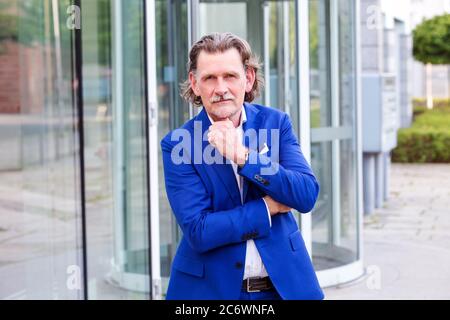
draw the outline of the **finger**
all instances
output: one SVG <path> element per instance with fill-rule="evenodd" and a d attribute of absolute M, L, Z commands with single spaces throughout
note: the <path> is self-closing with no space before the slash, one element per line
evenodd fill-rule
<path fill-rule="evenodd" d="M 209 132 L 207 136 L 208 140 L 209 143 L 213 145 L 215 145 L 216 139 L 217 139 L 216 136 L 215 132 Z"/>
<path fill-rule="evenodd" d="M 233 122 L 228 119 L 220 121 L 214 123 L 214 125 L 215 125 L 219 128 L 228 128 L 226 129 L 234 128 Z"/>
<path fill-rule="evenodd" d="M 220 128 L 225 126 L 225 125 L 224 121 L 218 121 L 216 122 L 210 126 L 216 129 Z"/>
<path fill-rule="evenodd" d="M 225 120 L 214 122 L 215 125 L 216 123 L 218 127 L 221 127 L 229 129 L 234 128 L 233 121 L 232 121 L 229 119 L 225 119 Z"/>
<path fill-rule="evenodd" d="M 207 138 L 210 143 L 213 137 L 213 133 L 210 131 L 209 133 L 208 131 Z"/>
<path fill-rule="evenodd" d="M 224 134 L 221 130 L 218 130 L 214 132 L 214 136 L 216 140 L 217 139 L 223 140 Z"/>
<path fill-rule="evenodd" d="M 224 123 L 225 124 L 227 128 L 234 128 L 234 125 L 232 121 L 228 118 L 228 119 L 225 120 Z"/>
<path fill-rule="evenodd" d="M 209 129 L 211 131 L 218 130 L 224 125 L 222 125 L 219 123 L 216 122 L 210 126 Z"/>

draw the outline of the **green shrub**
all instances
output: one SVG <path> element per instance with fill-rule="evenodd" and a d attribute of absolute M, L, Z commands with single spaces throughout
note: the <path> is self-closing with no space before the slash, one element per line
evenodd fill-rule
<path fill-rule="evenodd" d="M 450 132 L 435 130 L 427 130 L 412 128 L 407 129 L 400 129 L 398 136 L 398 147 L 393 150 L 392 157 L 393 162 L 410 163 L 450 163 Z"/>
<path fill-rule="evenodd" d="M 445 130 L 445 129 L 450 130 L 450 110 L 430 110 L 425 112 L 419 116 L 417 116 L 413 124 L 413 127 L 418 128 L 429 129 L 427 128 L 433 129 L 437 129 L 439 128 Z"/>
<path fill-rule="evenodd" d="M 398 135 L 398 144 L 397 148 L 393 150 L 392 156 L 393 162 L 412 163 L 450 163 L 450 108 L 441 107 L 431 110 L 425 109 L 418 112 L 415 120 L 411 128 L 403 129 L 399 130 Z"/>

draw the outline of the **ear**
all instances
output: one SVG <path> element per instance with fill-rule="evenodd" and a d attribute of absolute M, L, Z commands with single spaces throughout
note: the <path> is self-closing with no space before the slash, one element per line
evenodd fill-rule
<path fill-rule="evenodd" d="M 247 93 L 251 91 L 253 88 L 254 83 L 256 79 L 256 76 L 255 71 L 253 68 L 249 67 L 246 71 L 246 90 L 245 90 Z"/>
<path fill-rule="evenodd" d="M 200 96 L 200 94 L 197 85 L 197 81 L 196 77 L 192 71 L 190 72 L 189 73 L 189 79 L 191 87 L 191 88 L 196 96 Z"/>

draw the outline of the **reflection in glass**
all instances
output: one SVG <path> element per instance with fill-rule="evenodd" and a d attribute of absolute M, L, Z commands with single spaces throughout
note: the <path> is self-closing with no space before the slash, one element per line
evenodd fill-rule
<path fill-rule="evenodd" d="M 187 79 L 186 65 L 189 47 L 187 29 L 187 1 L 173 1 L 157 0 L 155 9 L 156 17 L 156 51 L 158 110 L 158 142 L 171 130 L 181 126 L 189 117 L 189 106 L 180 96 L 180 90 L 179 83 Z M 159 182 L 160 240 L 161 271 L 163 294 L 166 293 L 171 264 L 179 241 L 181 239 L 180 232 L 173 215 L 166 194 L 161 149 L 159 148 L 158 166 Z"/>
<path fill-rule="evenodd" d="M 267 1 L 269 16 L 269 28 L 268 35 L 269 51 L 268 49 L 269 57 L 264 60 L 269 63 L 269 79 L 266 79 L 267 88 L 265 93 L 269 96 L 265 99 L 267 105 L 277 108 L 284 111 L 290 115 L 295 132 L 298 132 L 298 97 L 297 66 L 296 35 L 296 9 L 294 1 Z"/>
<path fill-rule="evenodd" d="M 65 11 L 71 1 L 36 1 L 32 0 L 12 1 L 0 1 L 0 238 L 0 299 L 83 299 L 81 246 L 81 212 L 79 180 L 79 146 L 77 141 L 76 110 L 73 104 L 72 41 L 71 32 L 66 27 Z M 69 274 L 72 281 L 68 281 Z"/>
<path fill-rule="evenodd" d="M 87 238 L 88 270 L 88 289 L 89 299 L 149 299 L 149 247 L 147 171 L 145 92 L 144 32 L 143 5 L 142 1 L 129 1 L 83 0 L 82 5 L 83 90 L 84 126 L 85 145 L 84 149 L 85 159 Z"/>
<path fill-rule="evenodd" d="M 354 107 L 356 103 L 356 88 L 355 77 L 356 73 L 355 56 L 356 48 L 354 38 L 355 37 L 354 32 L 353 5 L 351 0 L 339 0 L 339 73 L 340 85 L 339 89 L 340 99 L 340 122 L 342 126 L 349 126 L 353 127 L 356 121 L 355 116 Z"/>
<path fill-rule="evenodd" d="M 357 188 L 356 183 L 356 154 L 354 148 L 354 141 L 349 139 L 340 142 L 340 148 L 341 152 L 340 159 L 340 188 L 341 192 L 340 197 L 341 227 L 340 226 L 341 236 L 340 245 L 348 250 L 348 257 L 350 261 L 354 261 L 357 259 L 358 249 L 357 245 L 358 237 L 357 233 L 358 227 L 356 201 L 356 192 Z"/>
<path fill-rule="evenodd" d="M 330 33 L 329 29 L 330 25 L 330 5 L 329 1 L 323 0 L 309 0 L 309 7 L 310 61 L 310 80 L 311 128 L 327 127 L 331 126 L 331 90 L 330 75 L 331 71 L 330 58 Z"/>
<path fill-rule="evenodd" d="M 354 1 L 350 0 L 340 0 L 338 9 L 339 13 L 338 19 L 339 23 L 339 84 L 340 108 L 339 119 L 342 127 L 348 128 L 352 133 L 353 138 L 340 141 L 340 174 L 340 184 L 341 240 L 340 245 L 348 250 L 348 260 L 353 261 L 359 259 L 358 238 L 358 229 L 357 192 L 357 163 L 356 159 L 357 155 L 356 146 L 356 83 L 355 36 Z"/>
<path fill-rule="evenodd" d="M 330 241 L 329 232 L 329 221 L 331 220 L 330 215 L 332 211 L 332 199 L 333 195 L 332 188 L 332 165 L 331 167 L 332 155 L 331 151 L 332 147 L 331 142 L 323 142 L 321 143 L 313 143 L 311 146 L 311 162 L 312 168 L 318 180 L 320 187 L 320 191 L 312 216 L 312 226 L 314 242 L 326 243 Z M 317 262 L 315 267 L 321 269 L 321 266 Z"/>
<path fill-rule="evenodd" d="M 354 27 L 354 2 L 350 0 L 340 0 L 332 3 L 324 0 L 310 0 L 310 36 L 311 72 L 311 131 L 312 143 L 311 147 L 312 167 L 318 178 L 321 188 L 317 204 L 312 215 L 312 244 L 313 260 L 317 270 L 331 269 L 352 263 L 358 259 L 358 232 L 356 196 L 357 192 L 356 175 L 356 151 L 355 116 L 356 102 L 355 78 L 356 70 L 355 66 Z M 337 56 L 338 66 L 331 66 L 331 57 Z M 335 48 L 331 48 L 331 36 L 336 37 Z M 338 83 L 332 83 L 329 79 L 339 79 Z M 333 88 L 338 93 L 334 97 L 331 93 Z M 336 137 L 336 133 L 340 133 L 340 137 Z"/>

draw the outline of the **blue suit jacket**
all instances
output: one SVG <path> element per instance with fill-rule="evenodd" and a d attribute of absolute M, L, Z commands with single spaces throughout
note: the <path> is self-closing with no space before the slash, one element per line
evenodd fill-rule
<path fill-rule="evenodd" d="M 262 144 L 250 152 L 249 161 L 237 171 L 244 178 L 243 197 L 245 203 L 241 203 L 240 193 L 231 164 L 225 162 L 224 158 L 219 154 L 224 163 L 207 164 L 198 160 L 198 156 L 211 151 L 212 146 L 207 141 L 199 141 L 199 127 L 203 135 L 211 124 L 204 109 L 195 117 L 187 122 L 177 134 L 169 133 L 161 142 L 163 157 L 166 190 L 171 207 L 183 232 L 183 236 L 173 261 L 167 295 L 167 299 L 238 299 L 243 279 L 247 240 L 253 239 L 268 273 L 277 290 L 283 299 L 323 299 L 323 295 L 300 231 L 291 212 L 273 216 L 271 227 L 263 198 L 266 194 L 278 201 L 303 213 L 311 212 L 318 195 L 319 187 L 313 172 L 302 154 L 288 115 L 273 108 L 244 103 L 247 119 L 243 126 L 244 131 L 268 129 L 266 142 L 270 152 L 263 155 L 259 153 Z M 256 137 L 246 140 L 245 144 L 251 148 L 255 146 Z M 178 165 L 179 160 L 173 161 L 173 154 L 183 156 L 184 162 Z M 279 139 L 273 139 L 271 129 L 279 129 Z M 269 174 L 262 169 L 278 168 Z M 273 141 L 279 142 L 279 149 L 274 145 Z M 182 139 L 187 140 L 181 148 Z M 273 162 L 271 158 L 279 159 Z"/>

